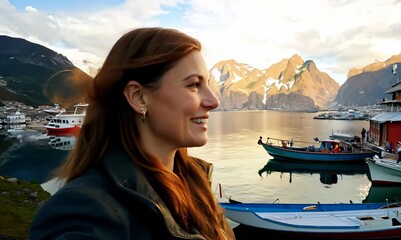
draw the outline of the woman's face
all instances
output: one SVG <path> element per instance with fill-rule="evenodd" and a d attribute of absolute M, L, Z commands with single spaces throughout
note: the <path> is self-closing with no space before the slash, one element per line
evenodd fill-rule
<path fill-rule="evenodd" d="M 208 72 L 202 55 L 197 51 L 192 51 L 177 62 L 173 68 L 168 71 L 162 76 L 160 89 L 150 93 L 147 103 L 147 107 L 148 113 L 145 121 L 148 121 L 150 132 L 154 141 L 161 146 L 171 145 L 174 148 L 202 146 L 207 143 L 207 123 L 209 116 L 209 111 L 219 106 L 219 101 L 211 91 L 208 85 Z"/>

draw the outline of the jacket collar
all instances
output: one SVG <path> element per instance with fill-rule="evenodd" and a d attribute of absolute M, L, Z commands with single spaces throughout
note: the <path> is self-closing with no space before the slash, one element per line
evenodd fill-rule
<path fill-rule="evenodd" d="M 120 148 L 113 148 L 108 151 L 103 159 L 103 165 L 107 173 L 120 191 L 127 197 L 136 199 L 141 203 L 145 204 L 156 216 L 163 217 L 165 223 L 168 230 L 173 236 L 194 239 L 206 239 L 199 234 L 191 234 L 182 229 L 175 221 L 169 210 L 162 200 L 152 187 L 142 171 L 138 168 L 130 157 Z"/>

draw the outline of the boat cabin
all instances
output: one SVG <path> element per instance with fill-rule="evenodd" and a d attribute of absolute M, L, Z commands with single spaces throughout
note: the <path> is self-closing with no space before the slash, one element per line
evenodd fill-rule
<path fill-rule="evenodd" d="M 315 146 L 311 146 L 307 147 L 307 151 L 312 152 L 316 152 L 335 153 L 341 153 L 348 152 L 352 150 L 352 143 L 348 143 L 337 139 L 327 139 L 323 140 L 319 140 L 320 144 L 320 145 L 317 149 Z"/>
<path fill-rule="evenodd" d="M 323 152 L 328 152 L 337 153 L 341 152 L 348 151 L 348 148 L 344 149 L 344 144 L 340 140 L 332 139 L 328 139 L 324 140 L 321 140 L 320 143 L 320 147 L 319 147 L 318 151 Z"/>

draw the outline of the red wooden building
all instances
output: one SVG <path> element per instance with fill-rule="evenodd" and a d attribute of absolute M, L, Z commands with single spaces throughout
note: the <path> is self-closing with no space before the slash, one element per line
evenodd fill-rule
<path fill-rule="evenodd" d="M 389 89 L 385 93 L 391 94 L 391 100 L 385 100 L 384 98 L 381 104 L 385 106 L 385 111 L 375 116 L 370 119 L 370 138 L 373 143 L 377 145 L 385 147 L 390 142 L 394 152 L 395 145 L 397 141 L 401 141 L 401 81 L 396 80 L 398 81 Z"/>

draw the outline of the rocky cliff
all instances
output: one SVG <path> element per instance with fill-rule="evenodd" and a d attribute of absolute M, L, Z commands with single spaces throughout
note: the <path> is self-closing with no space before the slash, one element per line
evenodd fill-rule
<path fill-rule="evenodd" d="M 377 104 L 381 102 L 383 98 L 391 99 L 391 95 L 385 93 L 389 88 L 399 80 L 401 80 L 401 75 L 396 72 L 401 70 L 401 54 L 398 54 L 391 57 L 385 61 L 381 62 L 376 62 L 359 69 L 353 68 L 349 71 L 347 80 L 340 88 L 334 102 L 335 105 L 340 106 L 363 106 Z M 398 70 L 394 71 L 393 70 L 394 64 Z"/>
<path fill-rule="evenodd" d="M 266 109 L 272 109 L 276 108 L 284 110 L 314 110 L 328 106 L 334 99 L 339 88 L 339 84 L 327 74 L 319 71 L 315 64 L 312 60 L 305 61 L 299 56 L 295 54 L 291 58 L 282 60 L 263 70 L 255 68 L 246 64 L 239 63 L 234 60 L 222 61 L 216 64 L 210 71 L 212 86 L 221 103 L 219 110 Z"/>

